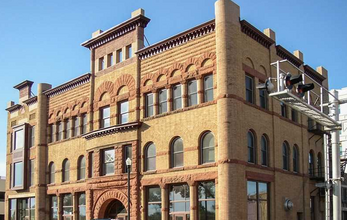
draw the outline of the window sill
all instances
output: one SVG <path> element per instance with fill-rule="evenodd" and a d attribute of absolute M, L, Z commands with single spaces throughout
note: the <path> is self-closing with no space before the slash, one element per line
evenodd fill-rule
<path fill-rule="evenodd" d="M 206 163 L 198 165 L 198 168 L 204 168 L 215 167 L 216 166 L 216 162 L 208 162 L 210 163 Z"/>
<path fill-rule="evenodd" d="M 86 179 L 80 179 L 82 180 L 77 180 L 76 183 L 82 183 L 86 181 Z"/>
<path fill-rule="evenodd" d="M 65 181 L 67 182 L 62 182 L 61 185 L 66 185 L 72 183 L 69 181 Z"/>
<path fill-rule="evenodd" d="M 145 175 L 156 174 L 157 172 L 157 170 L 152 170 L 150 171 L 146 171 L 142 174 Z"/>
<path fill-rule="evenodd" d="M 51 183 L 46 185 L 49 187 L 54 186 L 57 184 L 53 183 Z"/>
<path fill-rule="evenodd" d="M 168 170 L 170 172 L 180 171 L 184 170 L 184 167 L 182 166 L 180 167 L 173 167 Z"/>

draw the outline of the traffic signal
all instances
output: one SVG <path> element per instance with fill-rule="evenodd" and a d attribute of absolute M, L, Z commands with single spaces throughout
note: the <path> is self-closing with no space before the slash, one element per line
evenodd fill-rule
<path fill-rule="evenodd" d="M 262 90 L 264 90 L 264 89 L 269 93 L 270 93 L 274 90 L 274 86 L 273 83 L 272 83 L 270 78 L 269 78 L 264 82 L 266 83 L 262 83 L 258 84 L 259 85 L 255 88 Z"/>
<path fill-rule="evenodd" d="M 298 84 L 296 91 L 299 97 L 303 98 L 306 92 L 311 90 L 314 89 L 314 85 L 313 83 L 303 84 L 303 79 L 302 74 L 294 75 L 294 76 L 289 73 L 285 76 L 285 85 L 287 89 L 292 90 L 293 86 L 296 84 Z"/>
<path fill-rule="evenodd" d="M 314 89 L 314 84 L 312 83 L 306 84 L 302 84 L 302 83 L 298 85 L 297 90 L 298 96 L 303 97 L 304 97 L 304 96 L 306 92 Z"/>
<path fill-rule="evenodd" d="M 288 73 L 285 78 L 285 83 L 286 87 L 290 90 L 292 89 L 294 85 L 302 81 L 302 76 L 301 74 L 293 76 L 289 73 Z"/>

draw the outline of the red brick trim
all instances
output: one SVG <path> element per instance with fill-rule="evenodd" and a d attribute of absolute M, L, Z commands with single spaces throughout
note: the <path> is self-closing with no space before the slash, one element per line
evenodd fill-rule
<path fill-rule="evenodd" d="M 250 171 L 246 171 L 246 179 L 248 180 L 252 180 L 268 182 L 274 182 L 274 175 L 272 175 L 260 173 Z"/>
<path fill-rule="evenodd" d="M 242 65 L 243 71 L 244 71 L 250 75 L 259 79 L 264 82 L 265 82 L 266 78 L 267 79 L 266 75 L 263 75 L 265 74 L 259 72 L 251 67 L 250 67 L 247 65 L 243 63 Z"/>
<path fill-rule="evenodd" d="M 124 206 L 124 207 L 128 207 L 127 197 L 125 194 L 118 190 L 115 189 L 111 191 L 106 191 L 101 194 L 96 200 L 95 198 L 94 209 L 93 207 L 94 218 L 102 218 L 105 211 L 108 205 L 112 200 L 116 199 L 121 202 Z"/>

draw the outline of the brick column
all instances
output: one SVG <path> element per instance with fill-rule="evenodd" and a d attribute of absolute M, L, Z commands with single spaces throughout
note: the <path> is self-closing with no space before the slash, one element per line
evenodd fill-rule
<path fill-rule="evenodd" d="M 167 110 L 168 112 L 172 111 L 173 104 L 172 91 L 172 87 L 173 86 L 170 85 L 166 86 L 167 92 L 167 103 L 168 105 L 167 108 L 168 106 Z"/>
<path fill-rule="evenodd" d="M 73 219 L 77 220 L 78 218 L 78 194 L 74 192 L 72 193 L 73 209 Z"/>
<path fill-rule="evenodd" d="M 125 151 L 124 146 L 116 146 L 115 148 L 114 146 L 115 154 L 115 174 L 119 174 L 123 173 L 123 170 L 125 170 L 125 167 L 123 167 L 123 164 L 126 164 L 124 163 L 123 162 L 124 149 Z"/>
<path fill-rule="evenodd" d="M 58 205 L 58 220 L 63 220 L 62 213 L 63 215 L 63 199 L 61 194 L 59 194 L 57 195 Z"/>
<path fill-rule="evenodd" d="M 188 102 L 187 87 L 187 82 L 186 80 L 181 82 L 182 86 L 181 88 L 182 100 L 182 108 L 184 108 L 188 106 Z"/>
<path fill-rule="evenodd" d="M 160 185 L 161 190 L 161 194 L 162 210 L 162 216 L 161 220 L 169 220 L 169 200 L 168 202 L 169 194 L 169 189 L 168 185 Z"/>
<path fill-rule="evenodd" d="M 203 97 L 204 99 L 203 94 L 203 77 L 201 76 L 197 76 L 196 78 L 197 82 L 197 86 L 198 98 L 198 102 L 196 103 L 200 104 L 204 102 Z"/>
<path fill-rule="evenodd" d="M 159 111 L 158 105 L 159 107 L 158 99 L 159 101 L 158 97 L 159 99 L 158 94 L 159 96 L 158 90 L 154 90 L 156 91 L 153 91 L 153 95 L 154 109 L 154 115 L 158 115 Z"/>
<path fill-rule="evenodd" d="M 190 219 L 192 220 L 196 220 L 198 219 L 197 214 L 197 186 L 196 182 L 188 182 L 189 186 L 190 198 Z"/>
<path fill-rule="evenodd" d="M 92 219 L 93 213 L 92 214 L 93 200 L 92 191 L 90 190 L 86 190 L 85 195 L 86 193 L 86 219 Z"/>
<path fill-rule="evenodd" d="M 100 154 L 101 154 L 100 150 L 96 150 L 93 155 L 94 157 L 93 164 L 94 168 L 93 172 L 94 170 L 94 172 L 93 176 L 96 177 L 100 176 L 100 165 L 101 167 L 100 162 L 101 162 L 100 158 Z"/>

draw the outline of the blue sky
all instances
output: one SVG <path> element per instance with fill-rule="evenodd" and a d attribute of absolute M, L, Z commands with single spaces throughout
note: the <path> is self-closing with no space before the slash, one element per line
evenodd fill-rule
<path fill-rule="evenodd" d="M 147 17 L 151 19 L 145 33 L 151 44 L 159 41 L 204 22 L 214 18 L 214 0 L 177 0 L 173 1 L 161 0 L 105 0 L 101 1 L 79 0 L 70 1 L 68 0 L 50 1 L 45 0 L 27 1 L 12 0 L 14 1 L 0 1 L 0 74 L 3 88 L 0 94 L 0 150 L 0 175 L 5 175 L 6 137 L 6 124 L 7 118 L 6 103 L 11 100 L 18 102 L 18 92 L 11 87 L 26 79 L 34 81 L 33 93 L 37 94 L 36 87 L 37 83 L 42 82 L 49 83 L 56 86 L 89 71 L 89 50 L 79 45 L 91 37 L 91 33 L 98 29 L 105 30 L 129 18 L 132 11 L 141 7 L 145 9 Z M 245 19 L 259 29 L 271 28 L 276 32 L 277 42 L 290 51 L 301 50 L 304 54 L 304 62 L 314 67 L 322 65 L 329 71 L 329 80 L 330 88 L 338 88 L 347 87 L 347 78 L 343 68 L 347 61 L 347 44 L 345 38 L 347 34 L 347 1 L 335 0 L 328 1 L 322 0 L 265 0 L 261 1 L 247 0 L 234 0 L 241 8 L 241 19 Z"/>

